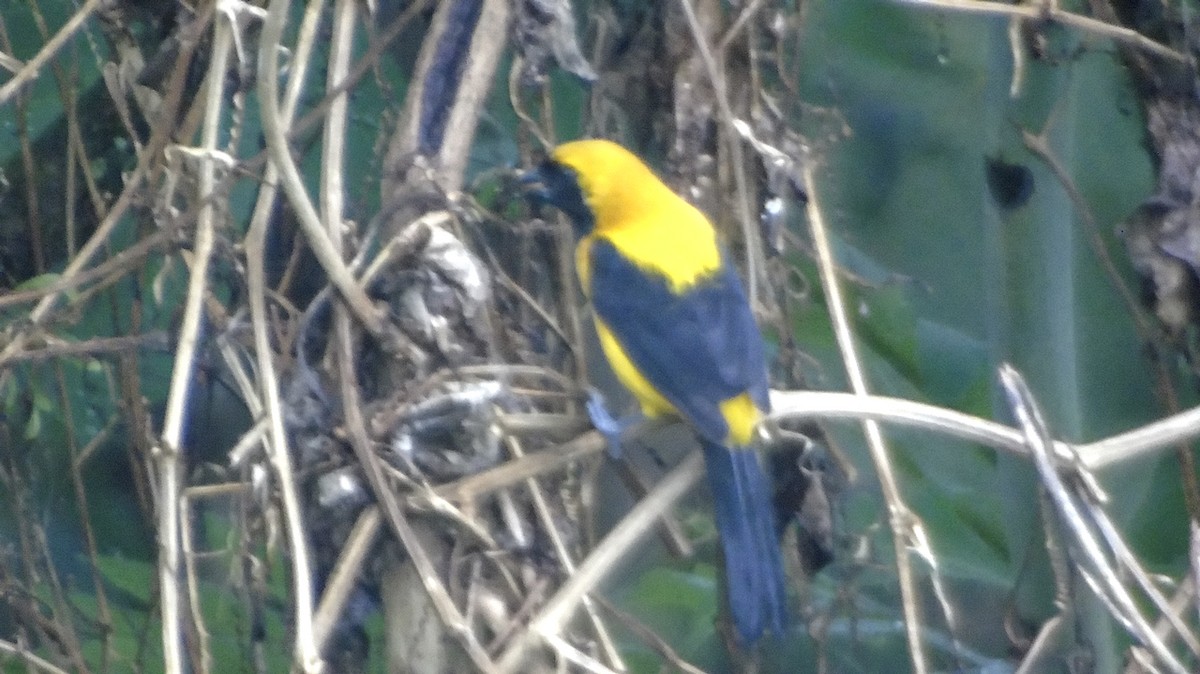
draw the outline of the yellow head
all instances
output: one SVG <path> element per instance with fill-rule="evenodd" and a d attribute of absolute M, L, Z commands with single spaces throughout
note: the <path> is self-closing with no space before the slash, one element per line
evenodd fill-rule
<path fill-rule="evenodd" d="M 633 216 L 643 216 L 667 206 L 677 207 L 682 200 L 676 195 L 633 153 L 613 141 L 595 139 L 568 142 L 557 147 L 551 155 L 550 161 L 566 170 L 578 185 L 580 193 L 594 220 L 592 224 L 597 231 L 610 230 L 639 219 Z"/>
<path fill-rule="evenodd" d="M 603 140 L 579 140 L 560 145 L 543 164 L 523 177 L 533 199 L 555 206 L 568 215 L 585 249 L 592 237 L 600 237 L 615 245 L 624 257 L 642 269 L 665 277 L 673 289 L 682 291 L 721 268 L 722 259 L 714 228 L 703 214 L 669 188 L 634 154 L 614 142 Z M 577 264 L 586 291 L 588 283 L 587 255 L 583 254 Z"/>

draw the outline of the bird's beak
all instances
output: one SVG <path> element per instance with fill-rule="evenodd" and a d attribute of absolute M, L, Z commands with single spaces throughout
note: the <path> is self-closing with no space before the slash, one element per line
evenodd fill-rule
<path fill-rule="evenodd" d="M 518 181 L 522 192 L 527 199 L 536 203 L 549 203 L 551 196 L 550 191 L 545 181 L 545 175 L 543 167 L 539 166 L 520 173 Z"/>

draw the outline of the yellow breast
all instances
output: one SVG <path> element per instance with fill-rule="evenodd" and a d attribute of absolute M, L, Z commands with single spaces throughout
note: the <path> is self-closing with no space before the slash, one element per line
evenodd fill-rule
<path fill-rule="evenodd" d="M 666 279 L 673 292 L 681 294 L 701 279 L 719 270 L 722 262 L 715 231 L 709 222 L 698 210 L 680 199 L 671 208 L 639 214 L 638 218 L 617 223 L 598 223 L 595 236 L 607 239 L 627 259 L 643 270 Z"/>

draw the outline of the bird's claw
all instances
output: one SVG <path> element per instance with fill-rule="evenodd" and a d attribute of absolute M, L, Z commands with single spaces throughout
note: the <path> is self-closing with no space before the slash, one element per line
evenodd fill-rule
<path fill-rule="evenodd" d="M 595 389 L 589 389 L 585 406 L 592 424 L 599 433 L 604 436 L 607 442 L 607 452 L 611 459 L 620 459 L 622 452 L 622 434 L 638 420 L 638 416 L 634 416 L 618 419 L 611 414 L 602 393 Z"/>

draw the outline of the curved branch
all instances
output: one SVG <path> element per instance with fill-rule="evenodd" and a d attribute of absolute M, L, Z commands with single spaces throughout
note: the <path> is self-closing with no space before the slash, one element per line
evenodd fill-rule
<path fill-rule="evenodd" d="M 278 51 L 288 8 L 289 0 L 273 0 L 262 29 L 258 66 L 258 89 L 264 137 L 270 159 L 279 172 L 279 177 L 311 249 L 332 283 L 337 288 L 356 317 L 375 338 L 384 338 L 384 319 L 364 291 L 357 284 L 323 229 L 320 218 L 304 186 L 302 178 L 290 153 L 279 112 L 277 75 L 278 71 Z"/>
<path fill-rule="evenodd" d="M 1185 65 L 1189 62 L 1187 55 L 1144 36 L 1135 31 L 1090 17 L 1036 4 L 1020 4 L 1014 5 L 997 2 L 986 2 L 971 0 L 896 0 L 903 4 L 950 10 L 960 12 L 1015 17 L 1029 21 L 1051 21 L 1129 45 L 1160 57 Z"/>

